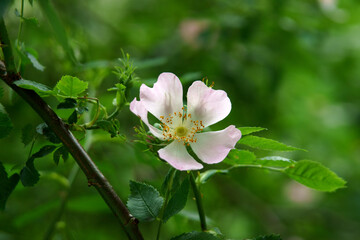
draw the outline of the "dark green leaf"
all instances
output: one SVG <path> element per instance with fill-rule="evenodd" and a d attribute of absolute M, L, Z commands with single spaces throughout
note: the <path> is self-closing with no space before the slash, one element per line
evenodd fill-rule
<path fill-rule="evenodd" d="M 13 127 L 12 123 L 5 109 L 1 103 L 0 105 L 0 138 L 4 138 L 4 137 L 8 136 L 11 131 Z"/>
<path fill-rule="evenodd" d="M 180 184 L 181 171 L 178 171 L 174 168 L 170 168 L 170 169 L 167 174 L 161 187 L 161 192 L 164 196 L 169 186 L 168 185 L 171 178 L 173 178 L 172 181 L 172 185 L 170 191 L 171 194 L 174 194 L 177 190 L 179 188 Z"/>
<path fill-rule="evenodd" d="M 244 137 L 240 139 L 238 143 L 254 148 L 261 149 L 261 150 L 280 151 L 287 151 L 304 150 L 290 146 L 288 146 L 284 144 L 271 139 L 264 138 L 256 136 L 249 135 Z"/>
<path fill-rule="evenodd" d="M 73 76 L 66 75 L 65 77 L 64 75 L 56 85 L 54 89 L 54 91 L 56 91 L 60 93 L 62 95 L 70 97 L 76 97 L 81 93 L 85 91 L 88 87 L 88 83 L 81 80 L 76 77 L 71 77 Z"/>
<path fill-rule="evenodd" d="M 45 156 L 49 154 L 55 150 L 56 146 L 54 145 L 47 145 L 42 147 L 39 151 L 35 153 L 27 160 L 26 165 L 21 171 L 20 174 L 21 181 L 24 186 L 32 186 L 36 184 L 38 182 L 40 175 L 36 169 L 34 165 L 34 161 L 36 158 L 40 158 Z"/>
<path fill-rule="evenodd" d="M 36 82 L 23 79 L 22 79 L 14 82 L 14 84 L 22 88 L 27 89 L 33 90 L 43 97 L 48 96 L 53 94 L 53 92 L 50 88 L 45 85 Z"/>
<path fill-rule="evenodd" d="M 58 16 L 53 6 L 50 2 L 49 0 L 38 0 L 38 2 L 44 15 L 45 15 L 48 21 L 52 27 L 56 39 L 62 47 L 70 60 L 74 63 L 77 63 L 73 50 L 70 45 L 69 42 L 65 29 Z"/>
<path fill-rule="evenodd" d="M 271 235 L 261 236 L 251 239 L 252 240 L 281 240 L 281 239 L 280 235 L 276 235 L 272 234 Z"/>
<path fill-rule="evenodd" d="M 77 116 L 77 112 L 75 109 L 68 119 L 68 123 L 71 124 L 75 124 L 77 121 L 78 120 Z"/>
<path fill-rule="evenodd" d="M 155 220 L 158 215 L 163 204 L 164 200 L 160 195 L 158 191 L 152 186 L 142 183 L 130 181 L 130 188 L 131 194 L 128 200 L 127 205 L 131 214 L 135 217 L 140 221 L 151 221 Z"/>
<path fill-rule="evenodd" d="M 48 145 L 44 146 L 37 152 L 32 155 L 31 158 L 40 158 L 45 156 L 49 154 L 55 150 L 56 148 L 56 146 L 54 145 Z"/>
<path fill-rule="evenodd" d="M 23 185 L 27 187 L 35 185 L 38 182 L 40 175 L 34 166 L 34 159 L 32 158 L 28 160 L 25 167 L 21 170 L 20 175 L 21 181 Z"/>
<path fill-rule="evenodd" d="M 189 189 L 189 179 L 185 178 L 181 185 L 173 195 L 170 199 L 168 203 L 165 208 L 164 214 L 162 220 L 165 222 L 171 217 L 181 211 L 185 206 L 187 201 Z"/>
<path fill-rule="evenodd" d="M 1 162 L 0 163 L 0 210 L 4 210 L 6 202 L 11 193 L 15 188 L 18 183 L 19 179 L 20 179 L 19 174 L 15 173 L 9 179 L 7 173 Z"/>
<path fill-rule="evenodd" d="M 199 232 L 193 231 L 193 232 L 181 234 L 182 235 L 172 238 L 170 239 L 172 240 L 219 240 L 219 238 L 209 233 L 203 232 Z"/>
<path fill-rule="evenodd" d="M 265 130 L 267 130 L 266 128 L 258 127 L 240 127 L 238 128 L 241 132 L 242 136 L 249 135 L 249 134 Z"/>
<path fill-rule="evenodd" d="M 68 153 L 67 149 L 63 146 L 55 150 L 53 154 L 53 159 L 56 165 L 58 165 L 60 158 L 61 157 L 63 158 L 64 162 L 68 159 Z"/>
<path fill-rule="evenodd" d="M 34 138 L 36 133 L 35 130 L 31 124 L 27 124 L 26 126 L 22 128 L 22 137 L 21 135 L 22 142 L 25 146 L 29 144 Z"/>
<path fill-rule="evenodd" d="M 117 136 L 119 133 L 119 121 L 116 119 L 112 119 L 114 120 L 100 120 L 96 122 L 97 126 L 98 126 L 102 129 L 110 133 L 110 134 L 112 138 Z"/>
<path fill-rule="evenodd" d="M 284 172 L 291 178 L 308 187 L 321 191 L 326 191 L 331 192 L 341 188 L 345 187 L 346 181 L 345 181 L 339 177 L 333 172 L 319 163 L 317 162 L 306 160 L 302 160 L 297 162 L 293 167 L 286 168 Z"/>
<path fill-rule="evenodd" d="M 0 3 L 0 16 L 1 18 L 9 6 L 10 4 L 13 0 L 1 0 Z"/>
<path fill-rule="evenodd" d="M 36 132 L 38 132 L 40 134 L 45 136 L 50 142 L 55 143 L 60 143 L 61 141 L 56 135 L 46 124 L 47 123 L 40 123 L 36 128 Z"/>
<path fill-rule="evenodd" d="M 71 109 L 76 107 L 77 105 L 77 101 L 74 99 L 70 98 L 66 98 L 64 101 L 59 104 L 58 103 L 57 109 Z"/>

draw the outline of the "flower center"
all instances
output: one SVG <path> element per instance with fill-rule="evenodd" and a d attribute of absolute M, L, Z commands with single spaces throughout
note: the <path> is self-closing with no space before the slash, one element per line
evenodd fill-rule
<path fill-rule="evenodd" d="M 184 113 L 178 112 L 174 112 L 173 114 L 169 114 L 169 116 L 165 118 L 164 116 L 160 116 L 161 123 L 162 127 L 162 134 L 165 140 L 171 141 L 172 140 L 176 140 L 185 144 L 189 145 L 189 144 L 197 141 L 195 134 L 202 131 L 204 127 L 202 121 L 196 120 L 191 120 L 191 114 Z"/>

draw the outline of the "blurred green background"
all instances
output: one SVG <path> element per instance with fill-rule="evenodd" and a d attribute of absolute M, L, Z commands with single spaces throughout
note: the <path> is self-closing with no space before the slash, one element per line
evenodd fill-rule
<path fill-rule="evenodd" d="M 229 239 L 243 239 L 270 233 L 278 233 L 286 240 L 355 240 L 360 236 L 360 191 L 358 185 L 360 178 L 360 41 L 360 6 L 357 1 L 317 0 L 238 1 L 228 0 L 180 1 L 150 0 L 119 1 L 113 0 L 56 0 L 52 1 L 69 37 L 76 59 L 86 65 L 76 68 L 54 37 L 54 32 L 36 0 L 32 6 L 25 0 L 24 17 L 37 17 L 39 25 L 24 23 L 21 41 L 38 52 L 39 62 L 47 68 L 42 72 L 29 65 L 21 69 L 23 78 L 43 83 L 53 87 L 62 75 L 70 74 L 89 82 L 91 96 L 98 96 L 105 106 L 110 108 L 113 96 L 107 91 L 117 80 L 112 71 L 117 58 L 122 56 L 121 49 L 129 54 L 138 68 L 136 73 L 140 80 L 129 92 L 128 102 L 136 97 L 141 82 L 152 84 L 161 72 L 173 72 L 184 80 L 186 89 L 195 80 L 205 77 L 215 82 L 215 89 L 225 89 L 232 102 L 232 111 L 226 119 L 215 125 L 213 129 L 221 129 L 231 124 L 238 126 L 260 126 L 270 129 L 259 135 L 272 138 L 310 151 L 290 153 L 272 153 L 297 160 L 308 159 L 319 161 L 348 181 L 347 188 L 333 193 L 323 193 L 314 191 L 294 182 L 282 174 L 251 169 L 236 169 L 228 175 L 218 175 L 202 187 L 204 205 L 210 227 L 218 227 Z M 8 200 L 6 211 L 0 213 L 0 239 L 42 239 L 59 208 L 61 198 L 67 190 L 61 179 L 68 176 L 74 164 L 73 158 L 56 166 L 50 156 L 37 160 L 36 165 L 43 175 L 36 187 L 26 188 L 19 184 Z M 134 135 L 133 126 L 139 124 L 138 118 L 125 108 L 120 114 L 121 130 L 127 136 L 128 142 L 110 138 L 108 134 L 95 131 L 87 141 L 90 155 L 112 184 L 122 199 L 126 200 L 129 193 L 128 183 L 130 179 L 148 182 L 159 188 L 169 167 L 133 143 Z M 125 239 L 118 222 L 93 188 L 87 187 L 87 181 L 81 171 L 75 180 L 64 215 L 56 226 L 54 239 Z M 30 146 L 24 148 L 21 142 L 21 128 L 30 123 L 34 126 L 42 122 L 29 106 L 6 87 L 2 100 L 15 126 L 9 137 L 0 140 L 0 158 L 8 170 L 17 171 L 24 165 Z M 185 210 L 164 225 L 162 239 L 168 239 L 185 231 L 200 230 L 194 201 L 190 196 Z M 20 9 L 21 1 L 16 0 L 8 8 L 5 19 L 12 42 L 17 38 L 19 19 L 14 13 L 15 8 Z M 146 239 L 155 239 L 157 223 L 142 223 L 140 227 Z M 57 101 L 50 98 L 45 100 L 55 108 Z M 40 140 L 34 146 L 38 149 L 45 143 Z M 58 111 L 61 116 L 68 116 L 70 112 Z M 225 163 L 216 166 L 226 168 Z M 259 156 L 270 153 L 259 152 Z"/>

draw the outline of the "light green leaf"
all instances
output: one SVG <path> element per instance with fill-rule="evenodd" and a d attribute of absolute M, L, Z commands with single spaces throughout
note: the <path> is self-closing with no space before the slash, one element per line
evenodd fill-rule
<path fill-rule="evenodd" d="M 188 178 L 185 178 L 181 185 L 173 195 L 166 206 L 162 220 L 165 222 L 171 217 L 176 214 L 180 212 L 185 206 L 187 201 L 190 183 Z"/>
<path fill-rule="evenodd" d="M 130 188 L 131 194 L 127 202 L 127 206 L 132 215 L 140 221 L 152 221 L 156 219 L 164 202 L 164 200 L 159 193 L 153 186 L 138 182 L 130 181 Z"/>
<path fill-rule="evenodd" d="M 254 148 L 263 150 L 278 151 L 290 151 L 301 150 L 305 151 L 305 150 L 286 145 L 277 141 L 270 139 L 249 135 L 251 136 L 246 136 L 240 139 L 238 143 Z"/>
<path fill-rule="evenodd" d="M 270 156 L 258 159 L 256 158 L 255 154 L 249 151 L 245 150 L 233 149 L 229 154 L 225 160 L 225 163 L 227 163 L 234 166 L 251 165 L 268 167 L 275 168 L 284 168 L 292 166 L 296 163 L 295 161 L 285 158 L 277 156 Z"/>
<path fill-rule="evenodd" d="M 267 130 L 266 128 L 258 127 L 240 127 L 238 128 L 241 132 L 242 136 L 249 135 L 249 134 L 265 130 Z"/>
<path fill-rule="evenodd" d="M 196 183 L 199 184 L 205 184 L 210 178 L 216 174 L 226 174 L 230 171 L 226 170 L 216 169 L 210 169 L 212 170 L 208 170 L 200 174 L 196 179 Z"/>
<path fill-rule="evenodd" d="M 26 52 L 26 55 L 31 62 L 33 66 L 37 69 L 41 71 L 44 71 L 45 67 L 41 64 L 39 62 L 35 56 L 29 52 Z"/>
<path fill-rule="evenodd" d="M 217 237 L 209 233 L 205 232 L 201 232 L 193 231 L 194 232 L 186 233 L 185 233 L 173 238 L 170 239 L 172 240 L 220 240 Z"/>
<path fill-rule="evenodd" d="M 19 87 L 26 89 L 33 90 L 37 93 L 42 97 L 48 96 L 53 94 L 53 92 L 50 88 L 43 84 L 32 81 L 31 81 L 23 79 L 13 82 L 13 83 Z"/>
<path fill-rule="evenodd" d="M 284 172 L 291 178 L 308 187 L 321 191 L 326 191 L 331 192 L 341 188 L 345 187 L 346 181 L 345 181 L 339 177 L 333 172 L 319 163 L 314 161 L 306 160 L 302 160 L 297 162 L 293 167 L 286 168 Z"/>
<path fill-rule="evenodd" d="M 232 149 L 226 158 L 225 158 L 224 162 L 231 165 L 248 164 L 252 164 L 255 162 L 256 158 L 255 154 L 252 152 L 247 150 L 243 150 L 235 149 L 233 151 Z"/>
<path fill-rule="evenodd" d="M 8 136 L 11 131 L 13 127 L 12 123 L 5 109 L 1 103 L 0 105 L 0 138 L 4 138 L 4 137 Z"/>
<path fill-rule="evenodd" d="M 9 179 L 7 173 L 4 167 L 0 161 L 0 210 L 4 210 L 6 202 L 11 193 L 15 188 L 19 180 L 19 174 L 15 173 Z"/>
<path fill-rule="evenodd" d="M 59 82 L 56 85 L 54 89 L 55 93 L 57 91 L 62 95 L 69 97 L 76 97 L 81 93 L 85 91 L 88 87 L 88 83 L 81 80 L 76 77 L 71 77 L 73 76 L 65 75 L 67 76 L 63 76 Z"/>

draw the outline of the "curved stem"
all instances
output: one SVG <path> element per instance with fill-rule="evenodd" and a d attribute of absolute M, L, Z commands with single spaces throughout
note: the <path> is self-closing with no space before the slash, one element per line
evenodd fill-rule
<path fill-rule="evenodd" d="M 190 172 L 189 175 L 191 187 L 192 187 L 195 198 L 200 220 L 200 223 L 202 231 L 207 231 L 207 227 L 205 214 L 202 202 L 202 199 L 201 194 L 196 184 L 195 179 L 192 172 Z"/>
<path fill-rule="evenodd" d="M 17 72 L 14 64 L 10 41 L 9 40 L 3 18 L 1 16 L 0 21 L 0 42 L 4 55 L 6 71 L 6 76 L 2 71 L 0 74 L 0 78 L 30 105 L 59 138 L 67 149 L 71 154 L 87 177 L 89 186 L 94 186 L 112 211 L 119 221 L 121 226 L 129 239 L 135 239 L 142 240 L 143 238 L 138 228 L 137 221 L 129 212 L 125 205 L 116 193 L 111 185 L 86 152 L 65 124 L 38 94 L 31 90 L 24 89 L 16 86 L 13 82 L 22 78 Z"/>
<path fill-rule="evenodd" d="M 160 216 L 161 216 L 158 227 L 157 235 L 156 240 L 159 240 L 160 238 L 161 229 L 163 221 L 163 217 L 164 215 L 165 209 L 169 200 L 171 189 L 173 182 L 174 176 L 177 170 L 175 169 L 174 168 L 172 173 L 166 189 L 164 204 L 162 208 Z"/>

